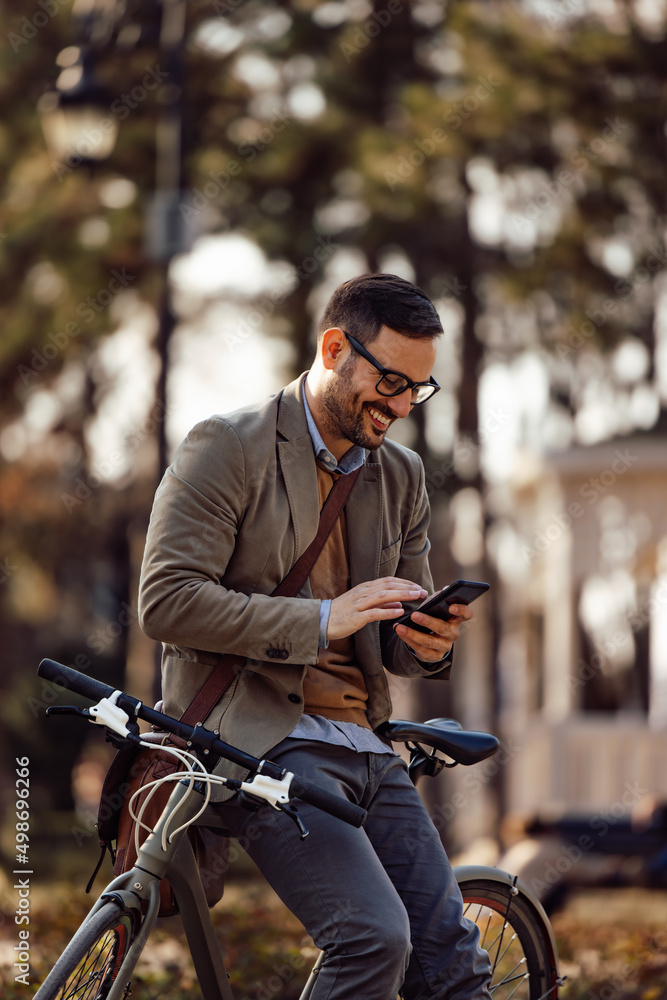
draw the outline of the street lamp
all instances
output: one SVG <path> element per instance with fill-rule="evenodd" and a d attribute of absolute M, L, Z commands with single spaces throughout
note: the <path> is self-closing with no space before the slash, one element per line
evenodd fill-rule
<path fill-rule="evenodd" d="M 38 106 L 49 151 L 57 158 L 53 168 L 67 173 L 84 163 L 90 167 L 112 155 L 120 116 L 112 112 L 115 97 L 98 83 L 96 62 L 104 60 L 109 69 L 109 57 L 122 59 L 127 52 L 145 45 L 155 46 L 162 71 L 156 96 L 155 179 L 145 218 L 145 252 L 159 280 L 158 328 L 155 346 L 160 363 L 155 393 L 156 409 L 162 416 L 156 421 L 157 477 L 159 482 L 168 461 L 166 426 L 168 354 L 170 340 L 176 321 L 171 299 L 169 271 L 172 258 L 188 249 L 194 234 L 187 233 L 180 206 L 183 202 L 183 138 L 184 48 L 187 0 L 152 0 L 145 4 L 131 4 L 121 0 L 75 0 L 73 12 L 78 24 L 78 43 L 63 50 L 56 61 L 61 71 L 54 89 L 41 98 Z M 134 645 L 128 649 L 126 669 L 134 689 L 143 693 L 148 701 L 159 691 L 158 647 L 155 648 L 156 668 L 147 673 L 142 652 L 143 640 L 135 635 Z"/>
<path fill-rule="evenodd" d="M 156 403 L 165 417 L 167 411 L 166 390 L 169 343 L 175 324 L 169 285 L 169 267 L 173 257 L 189 248 L 193 234 L 188 234 L 179 206 L 182 202 L 183 146 L 183 103 L 184 81 L 183 54 L 187 0 L 158 0 L 153 9 L 159 14 L 159 26 L 129 23 L 124 3 L 82 4 L 81 32 L 86 42 L 63 49 L 56 62 L 62 68 L 55 89 L 43 95 L 38 104 L 47 145 L 58 162 L 53 166 L 57 174 L 60 164 L 64 173 L 83 163 L 91 165 L 109 157 L 114 148 L 118 127 L 118 117 L 109 113 L 114 97 L 96 80 L 95 57 L 135 44 L 141 44 L 144 37 L 157 39 L 159 64 L 166 67 L 166 80 L 157 99 L 158 114 L 155 145 L 156 157 L 154 192 L 147 209 L 145 246 L 147 254 L 161 275 L 161 293 L 158 307 L 159 325 L 156 346 L 160 359 L 160 369 L 156 391 Z M 157 422 L 158 479 L 167 466 L 166 418 Z"/>
<path fill-rule="evenodd" d="M 87 47 L 69 46 L 58 55 L 57 64 L 62 68 L 54 89 L 41 96 L 38 105 L 43 129 L 48 148 L 59 164 L 74 160 L 77 165 L 84 161 L 90 163 L 105 159 L 112 153 L 117 135 L 117 118 L 108 114 L 111 96 L 97 80 L 94 72 L 92 56 Z"/>

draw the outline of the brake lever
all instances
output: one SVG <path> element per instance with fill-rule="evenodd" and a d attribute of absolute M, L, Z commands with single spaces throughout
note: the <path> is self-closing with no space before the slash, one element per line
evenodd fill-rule
<path fill-rule="evenodd" d="M 136 744 L 140 737 L 140 732 L 138 724 L 135 719 L 129 722 L 127 727 L 128 731 L 125 736 L 121 736 L 111 730 L 107 730 L 106 740 L 116 747 L 121 749 Z M 91 723 L 95 723 L 97 721 L 94 715 L 87 709 L 82 709 L 77 706 L 57 706 L 55 705 L 46 707 L 46 715 L 67 715 L 81 718 Z"/>
<path fill-rule="evenodd" d="M 291 803 L 279 803 L 276 808 L 288 815 L 296 824 L 299 830 L 301 840 L 304 840 L 308 836 L 309 831 L 297 810 Z"/>
<path fill-rule="evenodd" d="M 88 709 L 82 709 L 76 706 L 48 706 L 46 709 L 46 716 L 57 715 L 72 715 L 83 718 L 89 721 L 92 719 Z"/>

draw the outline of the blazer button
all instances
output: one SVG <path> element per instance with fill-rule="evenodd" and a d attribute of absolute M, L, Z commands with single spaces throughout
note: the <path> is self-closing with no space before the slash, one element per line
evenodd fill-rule
<path fill-rule="evenodd" d="M 298 704 L 302 701 L 299 695 L 292 693 L 291 692 L 288 696 L 288 700 L 293 703 Z"/>
<path fill-rule="evenodd" d="M 266 653 L 267 657 L 271 658 L 286 659 L 289 657 L 289 651 L 285 649 L 275 648 L 271 648 L 267 649 Z"/>

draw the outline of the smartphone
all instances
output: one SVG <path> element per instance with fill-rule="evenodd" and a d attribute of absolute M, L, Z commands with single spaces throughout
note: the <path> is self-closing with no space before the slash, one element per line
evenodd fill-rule
<path fill-rule="evenodd" d="M 450 617 L 449 606 L 453 604 L 469 604 L 488 590 L 490 585 L 484 582 L 457 580 L 426 600 L 417 608 L 405 614 L 392 624 L 403 624 L 418 631 L 430 633 L 430 629 L 411 620 L 412 612 L 417 611 L 447 621 Z"/>

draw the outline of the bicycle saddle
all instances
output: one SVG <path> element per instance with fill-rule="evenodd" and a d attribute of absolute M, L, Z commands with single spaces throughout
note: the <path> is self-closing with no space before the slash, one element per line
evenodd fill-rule
<path fill-rule="evenodd" d="M 493 755 L 499 747 L 499 740 L 491 734 L 479 731 L 463 731 L 453 719 L 434 719 L 423 724 L 404 720 L 390 720 L 378 727 L 378 733 L 391 741 L 407 743 L 407 742 L 430 746 L 440 751 L 458 763 L 465 765 L 475 764 Z"/>

